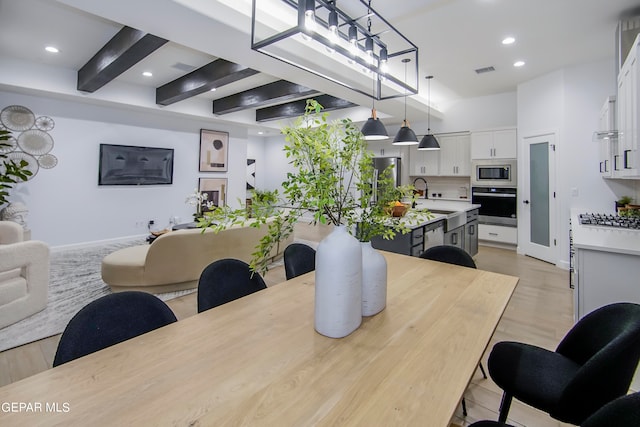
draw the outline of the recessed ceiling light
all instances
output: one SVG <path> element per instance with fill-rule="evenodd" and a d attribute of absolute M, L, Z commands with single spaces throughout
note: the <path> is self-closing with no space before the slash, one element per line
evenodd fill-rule
<path fill-rule="evenodd" d="M 512 65 L 515 67 L 521 67 L 525 65 L 525 62 L 523 61 L 517 61 Z"/>
<path fill-rule="evenodd" d="M 47 52 L 54 53 L 58 53 L 59 51 L 59 49 L 53 46 L 46 46 L 45 49 Z"/>
<path fill-rule="evenodd" d="M 502 40 L 502 44 L 507 45 L 513 44 L 515 42 L 515 38 L 510 36 L 508 37 L 507 37 Z"/>
<path fill-rule="evenodd" d="M 210 91 L 214 92 L 218 89 L 214 87 L 215 88 L 211 88 Z"/>
<path fill-rule="evenodd" d="M 151 72 L 147 71 L 143 72 L 142 75 L 146 77 L 150 77 L 154 75 Z"/>

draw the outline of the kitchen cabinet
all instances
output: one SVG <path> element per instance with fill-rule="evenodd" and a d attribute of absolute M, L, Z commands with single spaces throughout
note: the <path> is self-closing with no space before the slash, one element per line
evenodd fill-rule
<path fill-rule="evenodd" d="M 464 235 L 465 240 L 464 243 L 464 248 L 471 256 L 475 256 L 478 252 L 478 227 L 479 209 L 475 209 L 467 212 L 467 218 L 465 226 Z"/>
<path fill-rule="evenodd" d="M 461 133 L 459 134 L 435 135 L 440 145 L 441 149 L 436 151 L 422 150 L 417 150 L 417 146 L 411 146 L 409 155 L 410 171 L 411 175 L 416 176 L 470 176 L 471 165 L 470 164 L 470 133 Z"/>
<path fill-rule="evenodd" d="M 425 249 L 432 246 L 443 244 L 444 220 L 438 220 L 413 228 L 410 232 L 405 234 L 399 233 L 395 235 L 393 239 L 385 239 L 380 236 L 376 236 L 371 239 L 371 245 L 376 249 L 412 256 L 420 256 Z"/>
<path fill-rule="evenodd" d="M 512 245 L 517 245 L 517 228 L 515 227 L 501 226 L 489 224 L 479 224 L 478 229 L 478 239 L 484 241 L 494 243 Z"/>
<path fill-rule="evenodd" d="M 517 157 L 517 136 L 515 128 L 483 131 L 476 131 L 471 133 L 471 159 L 512 159 Z"/>
<path fill-rule="evenodd" d="M 422 150 L 417 150 L 417 146 L 411 146 L 409 156 L 409 168 L 411 176 L 437 176 L 439 173 L 440 157 L 438 151 Z"/>
<path fill-rule="evenodd" d="M 402 146 L 392 144 L 391 140 L 386 140 L 382 141 L 368 141 L 367 145 L 369 150 L 374 153 L 374 157 L 403 157 L 404 151 Z"/>
<path fill-rule="evenodd" d="M 636 39 L 618 75 L 618 93 L 617 97 L 618 107 L 618 142 L 613 155 L 613 163 L 612 178 L 640 178 L 640 152 L 638 148 L 638 139 L 639 135 L 638 124 L 638 115 L 640 111 L 638 107 L 640 96 L 640 69 L 638 65 L 638 58 L 640 54 L 640 34 Z"/>
<path fill-rule="evenodd" d="M 444 244 L 458 247 L 464 250 L 465 232 L 465 226 L 463 225 L 447 231 L 446 231 L 444 235 Z"/>
<path fill-rule="evenodd" d="M 605 178 L 612 177 L 612 161 L 614 154 L 617 154 L 617 131 L 616 113 L 616 96 L 610 96 L 605 101 L 600 111 L 599 118 L 599 123 L 597 135 L 597 142 L 599 145 L 599 171 L 601 176 Z"/>
<path fill-rule="evenodd" d="M 439 176 L 470 176 L 471 165 L 470 164 L 470 145 L 471 139 L 469 134 L 463 134 L 459 135 L 449 135 L 437 137 L 441 147 L 440 152 Z"/>

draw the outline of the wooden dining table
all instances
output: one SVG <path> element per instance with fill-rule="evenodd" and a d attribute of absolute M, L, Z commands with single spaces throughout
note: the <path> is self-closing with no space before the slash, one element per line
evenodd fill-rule
<path fill-rule="evenodd" d="M 364 318 L 360 327 L 346 338 L 332 339 L 314 332 L 314 273 L 309 273 L 49 370 L 0 388 L 0 426 L 107 426 L 448 426 L 517 284 L 519 278 L 386 252 L 382 252 L 388 263 L 388 293 L 386 309 L 374 316 Z"/>

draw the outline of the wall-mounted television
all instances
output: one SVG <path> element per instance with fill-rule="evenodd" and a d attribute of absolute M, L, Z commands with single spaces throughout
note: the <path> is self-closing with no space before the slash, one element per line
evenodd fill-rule
<path fill-rule="evenodd" d="M 153 185 L 172 184 L 174 149 L 104 144 L 100 144 L 99 167 L 99 185 Z"/>

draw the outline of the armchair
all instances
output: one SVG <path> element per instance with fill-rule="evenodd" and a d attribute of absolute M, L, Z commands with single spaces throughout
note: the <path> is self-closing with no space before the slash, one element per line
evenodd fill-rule
<path fill-rule="evenodd" d="M 9 221 L 0 221 L 0 329 L 5 327 L 45 309 L 47 304 L 49 280 L 49 248 L 44 242 L 31 240 L 23 241 L 23 229 L 19 224 Z"/>

